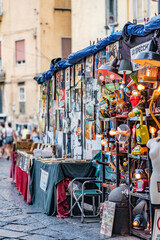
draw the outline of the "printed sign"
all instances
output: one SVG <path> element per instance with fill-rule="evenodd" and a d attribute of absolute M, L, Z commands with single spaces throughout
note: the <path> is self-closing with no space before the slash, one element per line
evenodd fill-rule
<path fill-rule="evenodd" d="M 133 71 L 137 70 L 141 67 L 143 66 L 140 65 L 132 62 L 136 57 L 138 53 L 148 50 L 149 45 L 150 41 L 143 43 L 137 46 L 130 49 L 131 60 L 132 64 Z"/>
<path fill-rule="evenodd" d="M 102 218 L 101 231 L 100 233 L 105 235 L 109 237 L 110 237 L 112 236 L 112 232 L 114 220 L 115 211 L 116 203 L 107 201 L 106 200 L 103 204 L 102 209 L 103 207 L 103 214 Z"/>
<path fill-rule="evenodd" d="M 153 235 L 152 240 L 160 240 L 160 209 L 156 209 L 155 211 L 154 224 L 153 231 Z"/>
<path fill-rule="evenodd" d="M 40 188 L 44 191 L 46 191 L 48 179 L 48 172 L 47 172 L 42 169 L 41 168 L 41 173 L 40 184 Z"/>

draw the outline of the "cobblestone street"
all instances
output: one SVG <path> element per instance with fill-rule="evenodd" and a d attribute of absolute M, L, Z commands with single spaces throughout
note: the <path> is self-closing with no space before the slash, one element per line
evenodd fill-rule
<path fill-rule="evenodd" d="M 64 219 L 60 219 L 56 217 L 48 216 L 42 213 L 31 205 L 27 205 L 23 200 L 16 189 L 15 185 L 11 183 L 11 179 L 9 178 L 10 162 L 6 160 L 0 160 L 0 223 L 0 239 L 14 239 L 39 240 L 62 239 L 66 240 L 77 239 L 88 239 L 96 240 L 101 239 L 106 239 L 104 236 L 100 235 L 100 224 L 96 223 L 88 224 L 81 224 L 80 219 L 72 219 L 68 218 Z M 124 237 L 114 237 L 111 239 L 128 239 L 133 240 L 138 238 L 126 236 Z"/>

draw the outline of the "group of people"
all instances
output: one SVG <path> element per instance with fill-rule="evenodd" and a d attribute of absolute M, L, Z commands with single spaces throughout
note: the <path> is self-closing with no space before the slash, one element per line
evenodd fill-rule
<path fill-rule="evenodd" d="M 4 123 L 1 124 L 0 129 L 0 158 L 5 158 L 8 160 L 9 160 L 12 154 L 13 150 L 13 143 L 17 141 L 17 135 L 15 131 L 12 127 L 12 124 L 9 122 L 6 128 Z M 24 129 L 21 132 L 20 140 L 26 140 L 28 136 L 34 143 L 38 143 L 40 138 L 39 134 L 36 127 L 33 127 L 31 134 L 30 131 L 27 127 L 27 125 L 24 125 Z"/>

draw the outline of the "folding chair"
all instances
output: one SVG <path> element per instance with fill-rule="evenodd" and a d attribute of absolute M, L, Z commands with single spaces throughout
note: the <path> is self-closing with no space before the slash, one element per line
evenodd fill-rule
<path fill-rule="evenodd" d="M 102 192 L 100 189 L 100 184 L 103 182 L 94 178 L 90 178 L 86 177 L 87 178 L 76 178 L 72 180 L 71 185 L 71 200 L 70 215 L 71 217 L 75 216 L 73 214 L 73 210 L 76 205 L 78 206 L 81 213 L 81 221 L 83 224 L 85 216 L 86 217 L 96 217 L 100 215 L 100 200 L 102 193 Z M 84 210 L 84 201 L 85 197 L 91 197 L 92 199 L 93 215 L 85 215 Z M 99 183 L 99 189 L 85 189 L 86 184 L 88 184 L 89 183 Z M 80 190 L 73 189 L 73 184 L 76 180 L 77 181 L 83 182 L 82 187 Z M 96 214 L 95 202 L 95 198 L 98 197 L 98 209 L 99 209 Z M 75 201 L 73 204 L 73 197 Z"/>

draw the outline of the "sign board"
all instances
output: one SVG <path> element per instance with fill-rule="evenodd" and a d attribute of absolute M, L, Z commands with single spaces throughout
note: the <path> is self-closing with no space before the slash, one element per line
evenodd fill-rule
<path fill-rule="evenodd" d="M 150 41 L 147 42 L 143 43 L 136 46 L 130 49 L 130 53 L 132 65 L 133 71 L 135 71 L 139 69 L 139 68 L 143 66 L 140 65 L 132 62 L 140 52 L 142 52 L 148 50 L 149 45 Z"/>
<path fill-rule="evenodd" d="M 100 233 L 105 235 L 109 237 L 113 236 L 112 235 L 113 225 L 114 221 L 115 211 L 116 203 L 107 201 L 106 200 L 103 204 L 102 209 L 103 207 L 103 213 L 102 220 L 101 229 Z"/>
<path fill-rule="evenodd" d="M 40 188 L 44 191 L 46 191 L 48 179 L 48 172 L 47 172 L 42 169 L 41 168 L 41 173 L 40 184 Z"/>
<path fill-rule="evenodd" d="M 156 209 L 155 211 L 154 224 L 153 231 L 153 235 L 152 240 L 160 240 L 160 209 Z"/>

